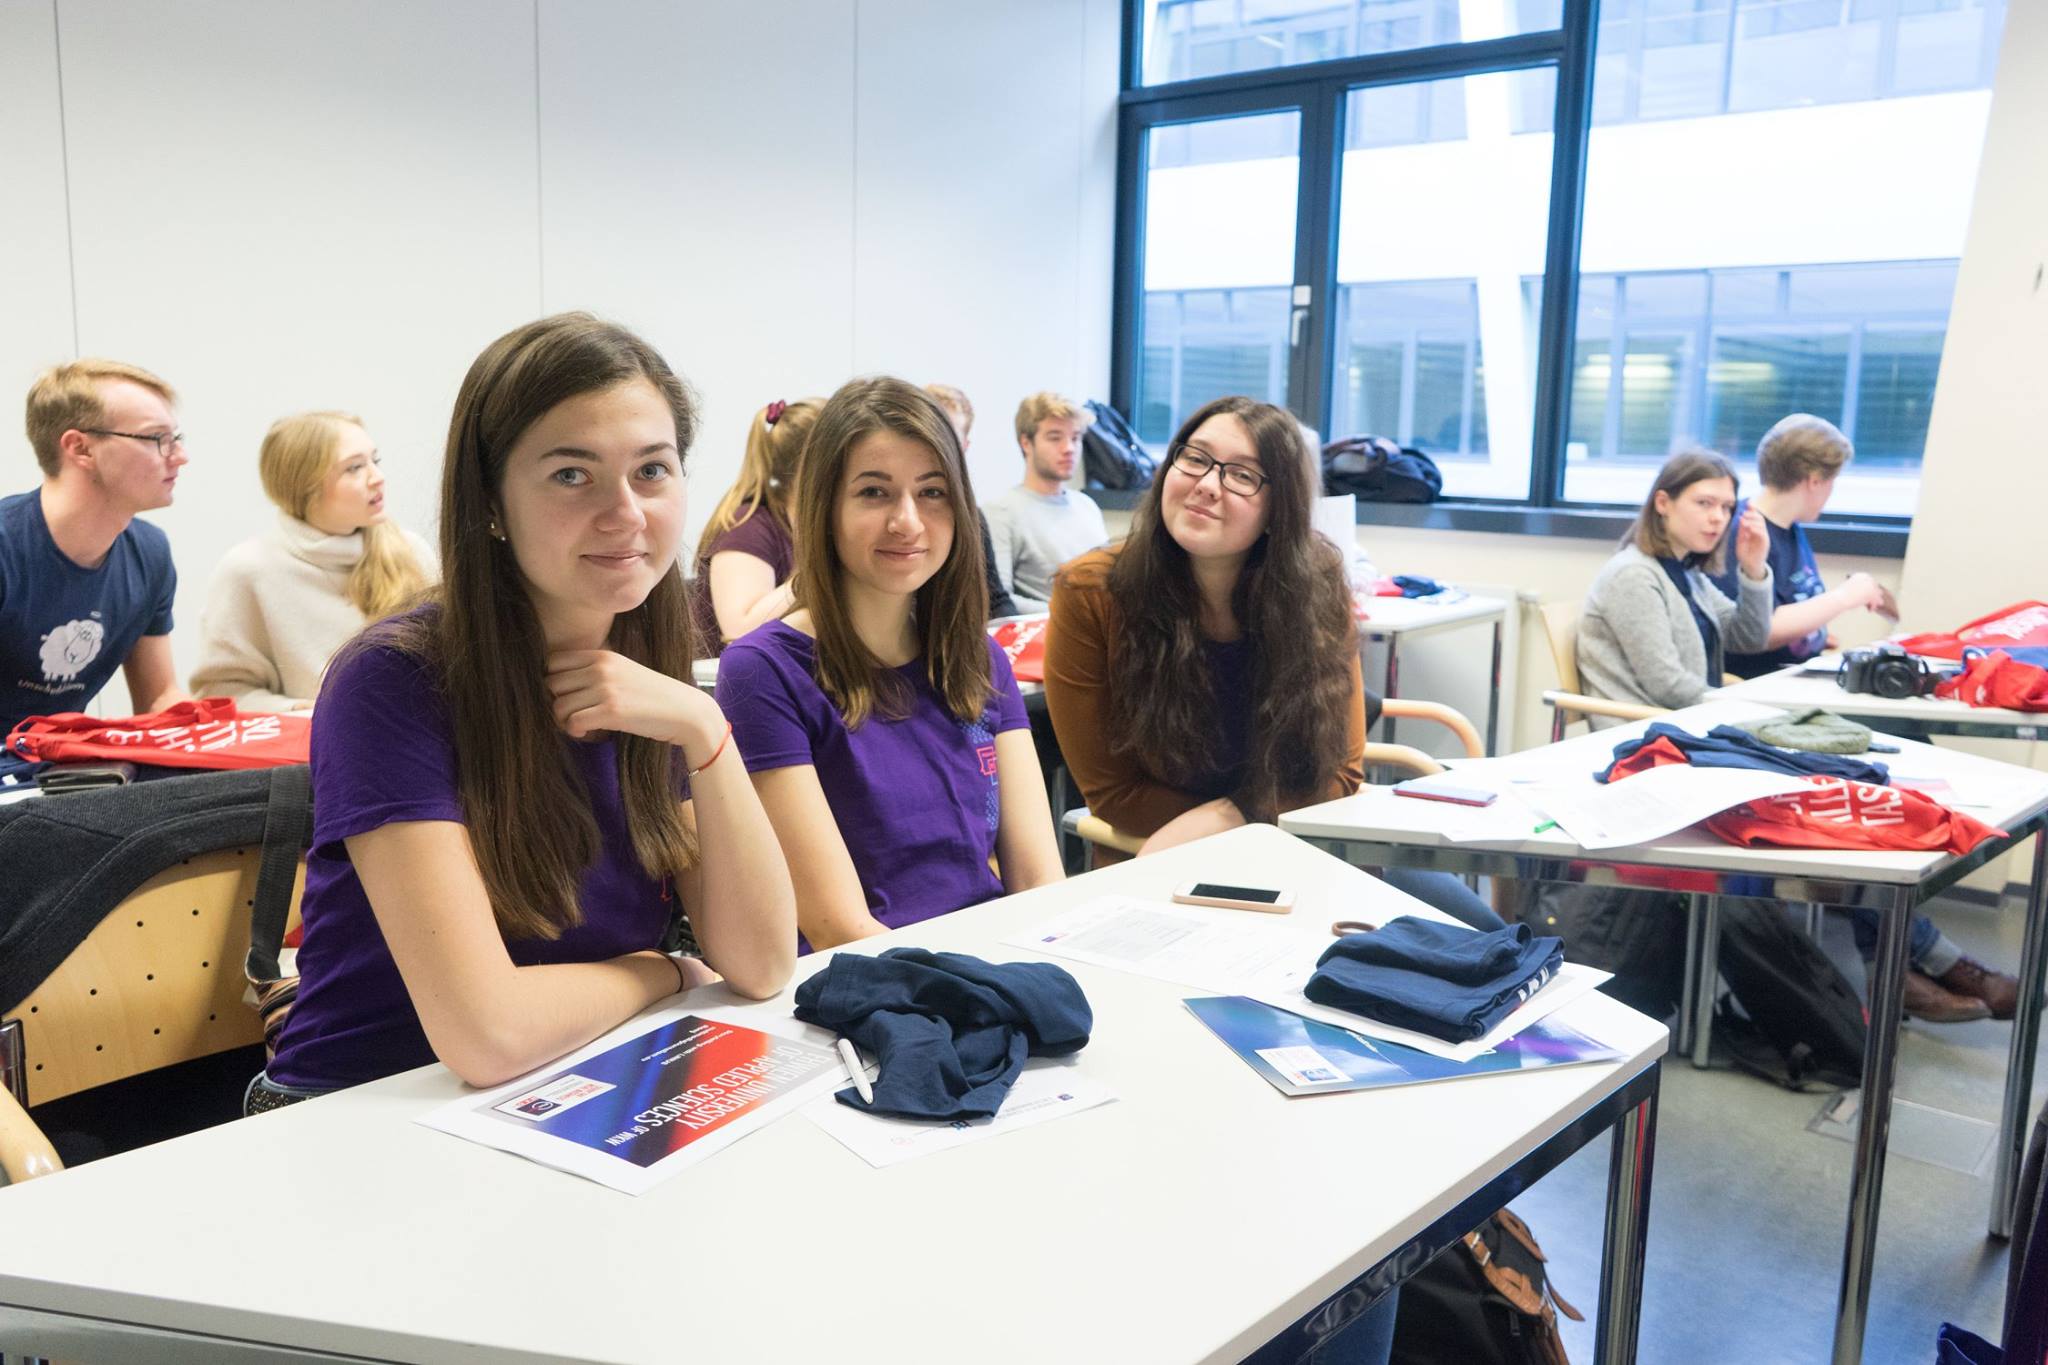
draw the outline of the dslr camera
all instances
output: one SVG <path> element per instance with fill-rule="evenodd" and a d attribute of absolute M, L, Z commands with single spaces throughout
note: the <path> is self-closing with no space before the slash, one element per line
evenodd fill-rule
<path fill-rule="evenodd" d="M 1871 694 L 1890 699 L 1902 699 L 1932 694 L 1947 673 L 1931 667 L 1925 659 L 1911 654 L 1896 644 L 1887 643 L 1852 651 L 1844 656 L 1837 679 L 1840 687 L 1847 692 Z"/>

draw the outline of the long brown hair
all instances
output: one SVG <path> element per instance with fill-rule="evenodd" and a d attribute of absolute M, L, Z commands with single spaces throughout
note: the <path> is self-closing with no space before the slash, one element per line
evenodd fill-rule
<path fill-rule="evenodd" d="M 509 544 L 494 538 L 507 455 L 532 423 L 569 398 L 641 379 L 653 384 L 673 413 L 679 460 L 686 458 L 696 432 L 699 411 L 693 394 L 653 348 L 626 329 L 583 313 L 564 313 L 527 324 L 493 341 L 475 361 L 462 383 L 451 420 L 441 490 L 440 552 L 445 574 L 435 610 L 399 617 L 358 637 L 357 645 L 391 644 L 431 665 L 446 696 L 469 835 L 498 925 L 507 939 L 553 939 L 583 921 L 578 896 L 581 874 L 601 853 L 600 832 L 567 739 L 554 722 L 546 688 L 544 634 Z M 659 741 L 621 733 L 615 739 L 623 805 L 638 861 L 650 877 L 664 878 L 695 863 L 697 841 L 680 816 L 678 751 Z M 672 565 L 641 605 L 615 617 L 608 645 L 621 654 L 671 677 L 689 680 L 693 653 L 692 622 L 680 569 Z"/>
<path fill-rule="evenodd" d="M 907 714 L 911 698 L 856 634 L 842 598 L 845 570 L 837 551 L 836 526 L 842 479 L 852 448 L 867 435 L 886 430 L 930 448 L 940 464 L 954 524 L 949 558 L 914 595 L 914 619 L 929 680 L 953 716 L 965 722 L 980 716 L 993 690 L 986 634 L 987 596 L 980 531 L 971 485 L 953 424 L 929 395 L 901 379 L 880 377 L 848 381 L 826 402 L 805 449 L 795 508 L 797 603 L 810 612 L 816 637 L 819 684 L 852 729 L 876 712 L 891 719 Z"/>
<path fill-rule="evenodd" d="M 786 404 L 770 421 L 773 404 L 753 414 L 739 475 L 708 519 L 700 537 L 697 561 L 700 573 L 718 536 L 756 515 L 770 515 L 786 532 L 790 525 L 790 507 L 802 450 L 822 407 L 822 399 L 800 399 Z"/>
<path fill-rule="evenodd" d="M 325 484 L 348 426 L 363 428 L 362 418 L 341 411 L 313 411 L 278 419 L 268 430 L 259 449 L 259 475 L 266 494 L 286 515 L 302 522 Z M 364 550 L 344 583 L 347 599 L 371 622 L 400 609 L 421 594 L 431 579 L 399 526 L 387 521 L 364 526 L 360 531 Z"/>
<path fill-rule="evenodd" d="M 1351 669 L 1358 644 L 1343 555 L 1311 526 L 1319 485 L 1317 469 L 1291 413 L 1247 396 L 1214 399 L 1187 418 L 1172 440 L 1176 448 L 1212 417 L 1228 414 L 1245 424 L 1268 478 L 1269 524 L 1252 548 L 1233 591 L 1231 608 L 1252 650 L 1254 695 L 1246 765 L 1233 799 L 1251 820 L 1270 820 L 1283 796 L 1313 795 L 1343 766 L 1351 703 Z M 1169 533 L 1160 513 L 1161 490 L 1172 464 L 1164 460 L 1133 514 L 1129 536 L 1107 573 L 1107 585 L 1121 617 L 1109 726 L 1117 755 L 1175 786 L 1190 786 L 1202 773 L 1217 730 L 1216 702 L 1202 648 L 1199 595 L 1187 553 Z"/>
<path fill-rule="evenodd" d="M 1681 555 L 1668 536 L 1663 515 L 1656 508 L 1657 493 L 1664 493 L 1675 502 L 1689 487 L 1704 480 L 1726 478 L 1739 493 L 1739 481 L 1730 463 L 1715 451 L 1700 446 L 1686 446 L 1672 454 L 1658 472 L 1636 518 L 1620 543 L 1625 547 L 1631 545 L 1652 558 L 1682 558 L 1688 567 L 1700 568 L 1711 577 L 1722 574 L 1726 567 L 1728 536 L 1724 535 L 1713 550 L 1704 554 L 1686 553 Z"/>

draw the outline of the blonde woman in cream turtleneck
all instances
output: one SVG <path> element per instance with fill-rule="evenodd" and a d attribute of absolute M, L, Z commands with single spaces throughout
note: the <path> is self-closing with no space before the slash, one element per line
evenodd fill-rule
<path fill-rule="evenodd" d="M 359 418 L 339 412 L 311 412 L 278 420 L 265 436 L 258 461 L 262 484 L 281 514 L 272 530 L 229 551 L 215 571 L 202 624 L 202 654 L 190 684 L 194 695 L 231 697 L 250 712 L 310 709 L 327 661 L 366 624 L 394 612 L 435 580 L 433 552 L 423 539 L 390 522 L 379 453 Z"/>

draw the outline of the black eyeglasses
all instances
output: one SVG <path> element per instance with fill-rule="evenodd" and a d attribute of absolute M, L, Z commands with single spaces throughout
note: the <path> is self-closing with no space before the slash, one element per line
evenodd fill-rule
<path fill-rule="evenodd" d="M 1246 498 L 1256 496 L 1268 482 L 1267 475 L 1249 466 L 1220 460 L 1192 443 L 1184 443 L 1171 450 L 1169 458 L 1174 467 L 1198 481 L 1207 476 L 1212 469 L 1220 469 L 1220 484 L 1224 489 Z"/>
<path fill-rule="evenodd" d="M 151 442 L 157 449 L 159 458 L 163 458 L 169 450 L 182 450 L 185 444 L 184 432 L 158 433 L 135 433 L 103 429 L 82 428 L 85 433 Z"/>

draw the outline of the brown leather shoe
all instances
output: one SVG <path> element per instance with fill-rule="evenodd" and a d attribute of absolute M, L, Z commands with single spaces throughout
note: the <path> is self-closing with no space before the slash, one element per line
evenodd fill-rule
<path fill-rule="evenodd" d="M 1908 1016 L 1928 1022 L 1944 1023 L 1973 1021 L 1991 1017 L 1991 1008 L 1986 1002 L 1972 995 L 1954 993 L 1934 978 L 1910 968 L 1906 975 L 1903 996 L 1904 1011 Z"/>
<path fill-rule="evenodd" d="M 1977 999 L 1987 1005 L 1993 1018 L 2008 1021 L 2015 1016 L 2017 1001 L 2017 981 L 2015 977 L 1997 971 L 1965 955 L 1947 972 L 1938 979 L 1939 985 L 1948 992 Z"/>

